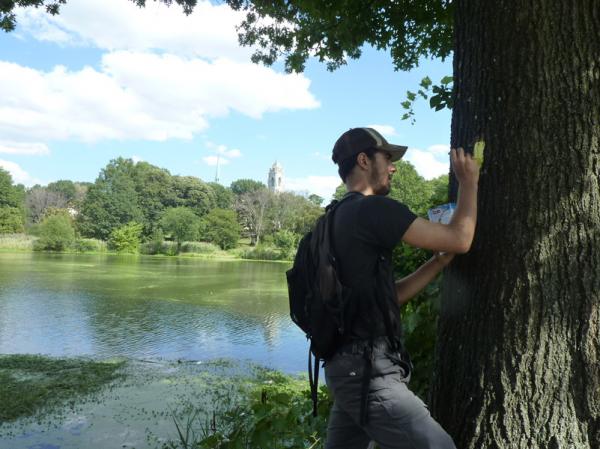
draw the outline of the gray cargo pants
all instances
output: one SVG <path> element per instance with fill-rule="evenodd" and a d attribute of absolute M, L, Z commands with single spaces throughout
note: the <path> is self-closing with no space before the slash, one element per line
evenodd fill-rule
<path fill-rule="evenodd" d="M 329 418 L 327 436 L 326 449 L 366 449 L 371 441 L 375 441 L 381 449 L 456 449 L 452 439 L 432 417 L 424 403 L 408 389 L 407 384 L 410 376 L 409 369 L 403 365 L 399 354 L 390 350 L 385 339 L 376 341 L 373 352 L 371 378 L 367 400 L 368 419 L 365 425 L 360 425 L 361 396 L 363 373 L 365 368 L 364 345 L 360 342 L 343 346 L 325 365 L 325 373 L 327 385 L 333 395 L 334 403 Z"/>

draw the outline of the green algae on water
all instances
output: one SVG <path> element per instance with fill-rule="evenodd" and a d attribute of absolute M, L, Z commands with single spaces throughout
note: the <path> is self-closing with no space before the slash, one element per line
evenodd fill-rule
<path fill-rule="evenodd" d="M 65 359 L 44 357 L 37 355 L 0 355 L 0 423 L 13 421 L 22 417 L 32 416 L 38 413 L 46 411 L 73 401 L 78 398 L 100 390 L 102 387 L 123 376 L 121 369 L 126 361 L 118 359 L 106 361 L 94 361 L 82 358 L 73 358 Z"/>

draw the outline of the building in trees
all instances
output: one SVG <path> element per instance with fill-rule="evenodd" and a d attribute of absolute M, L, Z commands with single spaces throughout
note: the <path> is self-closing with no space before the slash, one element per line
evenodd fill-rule
<path fill-rule="evenodd" d="M 283 167 L 276 161 L 272 166 L 269 171 L 268 180 L 268 187 L 272 192 L 279 193 L 283 192 L 284 186 L 284 176 Z"/>

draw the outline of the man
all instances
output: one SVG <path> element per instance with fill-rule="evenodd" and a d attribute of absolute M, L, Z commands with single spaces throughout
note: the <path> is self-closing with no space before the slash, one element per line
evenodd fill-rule
<path fill-rule="evenodd" d="M 434 223 L 415 216 L 405 205 L 386 197 L 390 190 L 390 180 L 396 170 L 393 164 L 405 154 L 407 147 L 389 144 L 376 130 L 369 128 L 354 128 L 344 133 L 335 144 L 332 157 L 348 192 L 335 211 L 333 222 L 333 249 L 337 258 L 339 279 L 350 291 L 349 307 L 352 325 L 341 348 L 325 364 L 326 381 L 334 397 L 334 403 L 329 419 L 326 449 L 365 449 L 372 439 L 383 449 L 455 448 L 452 439 L 431 416 L 424 403 L 407 388 L 412 366 L 399 342 L 400 328 L 400 306 L 418 293 L 452 260 L 453 254 L 467 252 L 471 245 L 476 223 L 476 209 L 479 168 L 476 162 L 461 149 L 451 151 L 451 164 L 459 184 L 457 207 L 449 225 Z M 437 252 L 435 256 L 406 278 L 394 281 L 391 260 L 392 250 L 400 242 Z"/>

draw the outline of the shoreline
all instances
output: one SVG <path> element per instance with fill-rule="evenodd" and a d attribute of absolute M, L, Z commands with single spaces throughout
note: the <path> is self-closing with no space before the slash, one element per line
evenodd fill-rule
<path fill-rule="evenodd" d="M 21 449 L 32 447 L 48 447 L 64 449 L 85 447 L 91 449 L 114 447 L 145 449 L 158 449 L 178 439 L 175 422 L 184 423 L 193 415 L 198 417 L 196 424 L 203 425 L 207 419 L 251 404 L 256 392 L 278 386 L 295 390 L 294 397 L 303 398 L 308 385 L 306 379 L 242 361 L 225 359 L 202 361 L 175 361 L 116 358 L 101 360 L 84 357 L 54 357 L 15 354 L 0 356 L 0 374 L 13 378 L 13 385 L 28 380 L 30 390 L 34 384 L 43 387 L 51 376 L 60 381 L 52 392 L 55 402 L 43 403 L 30 414 L 7 422 L 0 419 L 0 446 Z M 95 379 L 99 382 L 81 394 L 69 387 L 78 382 L 77 368 L 95 367 L 99 364 L 109 365 L 115 375 Z M 0 396 L 19 393 L 3 382 L 0 386 Z M 34 362 L 29 372 L 24 371 L 18 361 L 39 362 L 37 370 Z M 310 414 L 310 407 L 306 403 L 306 412 Z"/>
<path fill-rule="evenodd" d="M 231 261 L 266 262 L 292 264 L 294 260 L 290 259 L 270 260 L 272 259 L 255 259 L 243 258 L 238 255 L 233 254 L 229 255 L 217 254 L 187 253 L 176 255 L 153 254 L 127 253 L 121 253 L 109 250 L 105 251 L 50 251 L 46 250 L 38 251 L 32 249 L 0 247 L 0 254 L 26 254 L 24 253 L 35 254 L 64 255 L 94 255 L 98 256 L 103 255 L 133 257 L 157 258 L 168 259 L 193 259 L 212 260 L 220 262 Z"/>

